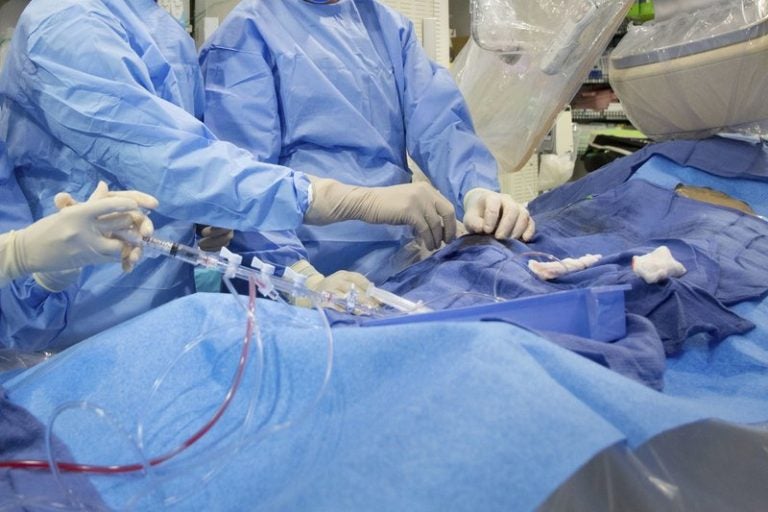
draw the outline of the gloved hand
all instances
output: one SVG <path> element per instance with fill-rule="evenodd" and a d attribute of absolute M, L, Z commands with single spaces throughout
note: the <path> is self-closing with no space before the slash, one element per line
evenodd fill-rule
<path fill-rule="evenodd" d="M 211 252 L 218 252 L 222 247 L 226 247 L 232 239 L 235 231 L 225 228 L 197 225 L 197 234 L 201 237 L 198 243 L 199 248 L 204 251 Z"/>
<path fill-rule="evenodd" d="M 304 217 L 305 223 L 322 225 L 347 220 L 360 220 L 374 224 L 407 225 L 412 226 L 417 236 L 424 241 L 429 251 L 438 248 L 443 241 L 450 242 L 456 237 L 456 221 L 454 209 L 451 203 L 426 183 L 414 183 L 382 187 L 364 187 L 347 185 L 334 180 L 314 177 L 310 176 L 312 187 L 312 202 Z"/>
<path fill-rule="evenodd" d="M 101 182 L 87 202 L 79 204 L 67 193 L 56 195 L 55 204 L 63 210 L 44 218 L 21 231 L 13 231 L 3 237 L 3 246 L 0 251 L 0 280 L 9 280 L 31 273 L 40 285 L 54 292 L 62 290 L 76 280 L 81 266 L 121 259 L 125 268 L 129 268 L 138 258 L 140 251 L 131 241 L 138 244 L 143 236 L 151 235 L 153 228 L 151 221 L 139 210 L 139 206 L 153 209 L 158 203 L 153 197 L 137 192 L 109 192 L 105 184 Z M 122 240 L 113 238 L 118 233 Z"/>
<path fill-rule="evenodd" d="M 361 304 L 373 307 L 378 305 L 377 301 L 369 297 L 365 296 L 365 292 L 372 283 L 361 274 L 353 272 L 343 271 L 339 271 L 326 277 L 315 269 L 307 260 L 301 260 L 289 267 L 296 272 L 306 277 L 305 285 L 311 290 L 318 292 L 329 292 L 337 295 L 343 297 L 349 293 L 353 286 L 359 294 L 358 300 Z M 293 304 L 303 307 L 311 307 L 314 305 L 306 298 L 298 298 Z"/>
<path fill-rule="evenodd" d="M 151 220 L 138 208 L 155 209 L 158 205 L 157 199 L 148 194 L 134 190 L 124 191 L 110 191 L 106 183 L 101 180 L 92 194 L 84 204 L 94 204 L 107 199 L 122 199 L 132 201 L 137 206 L 124 212 L 108 214 L 97 220 L 101 222 L 107 221 L 117 215 L 124 216 L 123 223 L 128 225 L 124 228 L 119 228 L 104 231 L 105 237 L 123 242 L 120 257 L 124 272 L 130 272 L 135 264 L 140 259 L 142 251 L 141 239 L 145 236 L 151 236 L 154 230 Z M 79 204 L 69 193 L 58 193 L 54 199 L 55 206 L 60 210 Z M 130 217 L 131 223 L 127 224 L 125 217 Z M 90 264 L 105 263 L 103 261 L 88 263 Z"/>
<path fill-rule="evenodd" d="M 481 188 L 476 188 L 469 191 L 464 198 L 465 213 L 463 222 L 469 233 L 486 234 L 492 234 L 496 238 L 501 240 L 511 238 L 529 241 L 535 233 L 535 223 L 525 207 L 517 203 L 508 195 Z"/>

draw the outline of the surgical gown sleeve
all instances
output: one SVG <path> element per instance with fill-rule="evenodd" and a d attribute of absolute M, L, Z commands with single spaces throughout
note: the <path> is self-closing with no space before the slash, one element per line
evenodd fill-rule
<path fill-rule="evenodd" d="M 285 167 L 258 162 L 250 153 L 218 139 L 195 117 L 163 97 L 169 91 L 156 90 L 152 78 L 155 74 L 172 72 L 161 57 L 152 55 L 153 48 L 133 48 L 134 40 L 119 21 L 73 6 L 55 13 L 17 40 L 24 41 L 26 48 L 20 55 L 19 88 L 9 90 L 13 101 L 38 123 L 81 157 L 103 172 L 117 177 L 123 187 L 147 192 L 159 198 L 158 212 L 171 218 L 244 230 L 267 229 L 291 229 L 299 225 L 308 206 L 308 180 L 306 176 Z M 186 72 L 199 73 L 199 67 L 193 58 Z"/>
<path fill-rule="evenodd" d="M 455 204 L 459 218 L 463 218 L 463 200 L 466 193 L 473 188 L 480 187 L 498 191 L 497 163 L 491 153 L 475 133 L 468 108 L 455 82 L 447 71 L 430 60 L 419 43 L 411 22 L 406 21 L 400 30 L 403 72 L 402 100 L 406 129 L 407 151 L 435 186 Z"/>
<path fill-rule="evenodd" d="M 73 286 L 62 292 L 50 292 L 39 286 L 32 277 L 22 277 L 10 282 L 5 281 L 0 288 L 0 348 L 18 349 L 25 352 L 43 349 L 52 341 L 65 326 L 68 309 L 77 287 Z M 4 149 L 0 141 L 0 233 L 5 233 L 11 230 L 24 228 L 33 222 L 27 203 L 3 155 Z"/>
<path fill-rule="evenodd" d="M 249 149 L 259 161 L 275 164 L 279 162 L 282 146 L 282 129 L 274 76 L 272 72 L 269 53 L 262 39 L 254 35 L 255 28 L 238 25 L 249 21 L 233 17 L 228 20 L 228 30 L 239 33 L 237 48 L 219 46 L 215 44 L 206 45 L 199 56 L 205 84 L 205 99 L 204 122 L 215 135 L 240 147 Z M 238 232 L 229 248 L 242 255 L 247 262 L 254 256 L 271 263 L 288 266 L 301 259 L 307 259 L 307 252 L 295 232 L 291 230 L 252 233 Z"/>

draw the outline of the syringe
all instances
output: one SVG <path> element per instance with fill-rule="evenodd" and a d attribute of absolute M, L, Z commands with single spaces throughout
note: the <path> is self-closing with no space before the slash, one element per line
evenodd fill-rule
<path fill-rule="evenodd" d="M 433 311 L 429 308 L 423 306 L 421 302 L 413 302 L 395 294 L 374 286 L 370 286 L 366 292 L 367 295 L 388 306 L 401 312 L 410 314 L 417 313 L 425 313 Z"/>
<path fill-rule="evenodd" d="M 378 312 L 378 308 L 371 306 L 360 300 L 361 294 L 353 292 L 345 296 L 341 296 L 328 292 L 317 292 L 305 287 L 303 276 L 294 274 L 287 277 L 274 275 L 274 266 L 255 260 L 261 265 L 260 269 L 249 268 L 241 264 L 241 258 L 224 249 L 220 254 L 203 251 L 180 243 L 163 240 L 152 237 L 145 237 L 142 242 L 149 250 L 193 265 L 217 270 L 227 277 L 247 280 L 253 278 L 260 292 L 264 295 L 274 299 L 279 299 L 278 291 L 294 298 L 306 297 L 314 304 L 319 304 L 324 307 L 331 307 L 351 313 L 372 315 Z M 421 313 L 431 311 L 423 306 L 371 285 L 368 290 L 362 291 L 362 296 L 372 297 L 383 305 L 405 313 Z"/>

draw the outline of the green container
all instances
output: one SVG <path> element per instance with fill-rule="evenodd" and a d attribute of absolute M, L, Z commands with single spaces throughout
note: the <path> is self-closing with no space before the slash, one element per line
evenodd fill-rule
<path fill-rule="evenodd" d="M 654 19 L 654 9 L 652 0 L 637 0 L 630 9 L 627 16 L 632 22 L 641 23 Z"/>

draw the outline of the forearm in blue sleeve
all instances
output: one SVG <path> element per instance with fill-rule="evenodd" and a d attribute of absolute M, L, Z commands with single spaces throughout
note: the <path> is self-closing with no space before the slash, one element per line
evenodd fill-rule
<path fill-rule="evenodd" d="M 76 23 L 60 15 L 51 18 L 28 37 L 26 59 L 19 76 L 21 97 L 12 99 L 50 133 L 95 168 L 118 178 L 122 187 L 147 192 L 159 198 L 158 212 L 176 219 L 243 230 L 270 229 L 292 229 L 299 225 L 308 206 L 309 182 L 305 175 L 284 167 L 260 162 L 248 152 L 218 138 L 190 113 L 155 93 L 149 70 L 129 43 L 130 37 L 119 25 L 97 17 L 79 17 Z M 98 42 L 98 48 L 84 56 L 71 50 L 81 44 L 84 38 Z M 42 33 L 47 37 L 45 42 L 37 41 Z"/>
<path fill-rule="evenodd" d="M 453 202 L 459 218 L 463 217 L 463 195 L 473 188 L 480 187 L 499 191 L 497 162 L 475 132 L 468 108 L 454 80 L 446 70 L 429 60 L 414 34 L 410 23 L 403 35 L 403 57 L 405 86 L 403 104 L 406 126 L 408 152 L 437 188 Z"/>

